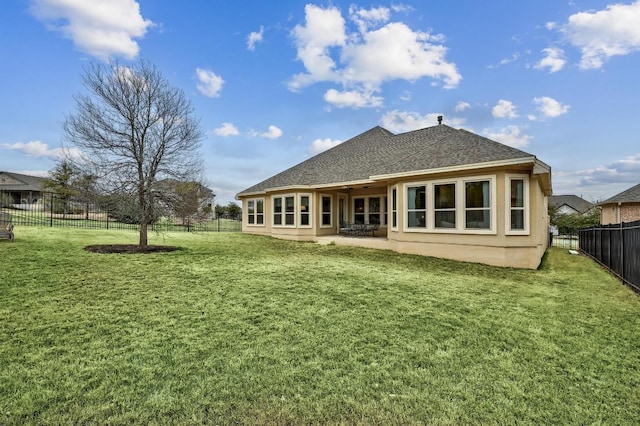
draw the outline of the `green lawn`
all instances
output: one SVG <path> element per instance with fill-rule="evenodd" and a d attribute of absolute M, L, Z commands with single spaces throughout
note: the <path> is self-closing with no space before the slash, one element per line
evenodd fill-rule
<path fill-rule="evenodd" d="M 136 232 L 18 227 L 14 244 L 0 239 L 0 424 L 392 424 L 637 424 L 640 420 L 640 297 L 584 257 L 569 255 L 566 250 L 551 249 L 539 271 L 505 269 L 380 251 L 282 241 L 236 233 L 176 233 L 152 236 L 150 243 L 182 246 L 178 252 L 146 255 L 103 255 L 83 251 L 85 244 L 136 243 Z"/>

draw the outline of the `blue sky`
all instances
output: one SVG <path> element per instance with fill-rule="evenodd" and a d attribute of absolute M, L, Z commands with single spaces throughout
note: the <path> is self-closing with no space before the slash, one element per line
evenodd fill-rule
<path fill-rule="evenodd" d="M 153 62 L 174 86 L 181 88 L 190 99 L 206 135 L 202 148 L 208 186 L 216 192 L 218 204 L 227 204 L 241 190 L 377 125 L 397 133 L 435 125 L 437 115 L 444 115 L 444 124 L 466 129 L 533 154 L 552 167 L 554 194 L 577 194 L 591 201 L 605 199 L 640 182 L 640 0 L 616 3 L 596 0 L 477 1 L 473 0 L 380 2 L 239 1 L 235 2 L 159 0 L 14 0 L 3 2 L 0 14 L 0 170 L 43 175 L 54 167 L 64 145 L 60 123 L 75 110 L 74 96 L 84 90 L 80 82 L 83 69 L 90 61 L 116 59 L 125 64 L 140 58 Z"/>

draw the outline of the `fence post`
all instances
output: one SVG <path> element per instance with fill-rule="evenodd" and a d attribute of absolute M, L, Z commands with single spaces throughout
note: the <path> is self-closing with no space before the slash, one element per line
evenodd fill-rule
<path fill-rule="evenodd" d="M 621 276 L 624 282 L 625 279 L 625 263 L 624 242 L 624 222 L 620 222 L 620 231 L 621 259 Z"/>
<path fill-rule="evenodd" d="M 608 262 L 611 266 L 612 264 L 611 252 L 611 248 L 612 234 L 611 229 L 609 229 L 608 232 Z"/>
<path fill-rule="evenodd" d="M 218 214 L 217 221 L 217 232 L 220 232 L 220 217 Z"/>
<path fill-rule="evenodd" d="M 53 222 L 54 200 L 54 195 L 52 191 L 51 193 L 50 212 L 50 227 L 53 227 Z"/>

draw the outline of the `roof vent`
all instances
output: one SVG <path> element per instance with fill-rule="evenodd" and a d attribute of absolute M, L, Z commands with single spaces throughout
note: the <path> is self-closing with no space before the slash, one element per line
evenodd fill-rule
<path fill-rule="evenodd" d="M 444 116 L 440 115 L 437 118 L 439 126 L 441 124 L 442 124 L 443 117 Z"/>

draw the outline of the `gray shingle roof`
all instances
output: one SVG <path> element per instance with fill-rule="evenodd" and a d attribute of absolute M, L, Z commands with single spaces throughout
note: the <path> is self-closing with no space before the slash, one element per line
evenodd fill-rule
<path fill-rule="evenodd" d="M 381 127 L 377 126 L 305 161 L 271 177 L 239 193 L 238 196 L 265 191 L 267 189 L 291 186 L 311 186 L 363 181 L 369 180 L 373 176 L 430 170 L 442 168 L 525 158 L 535 158 L 532 154 L 507 146 L 461 129 L 455 129 L 446 125 L 439 125 L 396 135 Z"/>
<path fill-rule="evenodd" d="M 559 207 L 563 205 L 566 205 L 570 207 L 580 213 L 583 213 L 595 206 L 588 201 L 578 196 L 574 195 L 554 195 L 549 197 L 548 202 L 550 206 Z"/>
<path fill-rule="evenodd" d="M 0 171 L 0 190 L 15 191 L 42 191 L 42 184 L 47 179 L 40 177 L 27 175 L 10 172 Z M 6 175 L 12 183 L 3 183 L 2 175 Z M 17 181 L 19 183 L 13 183 L 13 181 Z"/>
<path fill-rule="evenodd" d="M 600 203 L 599 205 L 614 203 L 633 203 L 640 202 L 640 183 Z"/>

